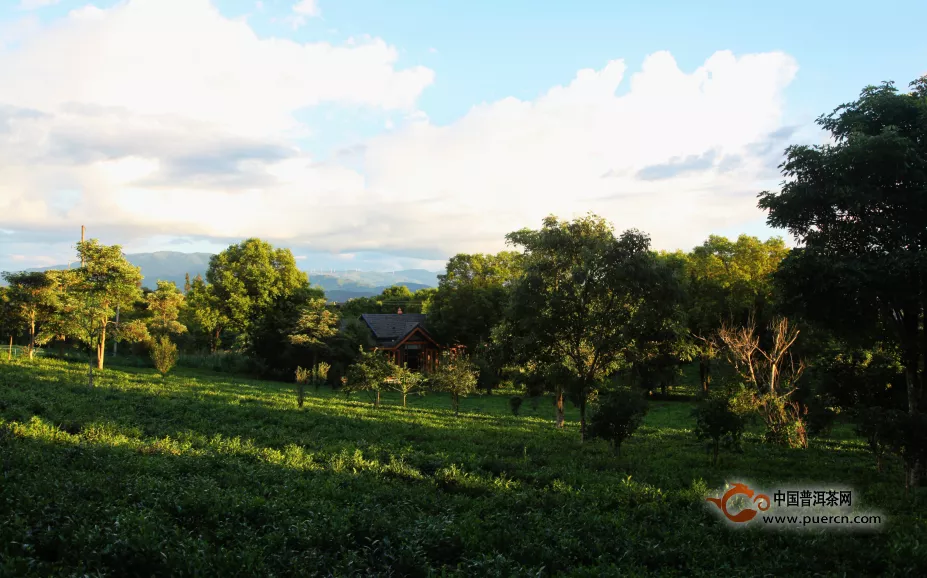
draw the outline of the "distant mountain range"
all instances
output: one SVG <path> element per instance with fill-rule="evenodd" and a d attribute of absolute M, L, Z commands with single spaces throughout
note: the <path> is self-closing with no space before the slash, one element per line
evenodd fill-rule
<path fill-rule="evenodd" d="M 322 273 L 308 271 L 312 285 L 321 287 L 329 300 L 341 302 L 351 298 L 379 295 L 387 286 L 403 285 L 414 291 L 424 288 L 437 286 L 439 272 L 429 271 L 421 269 L 411 269 L 389 272 L 357 271 L 330 271 Z M 168 251 L 126 254 L 126 258 L 133 264 L 141 268 L 144 286 L 153 288 L 159 280 L 174 282 L 179 287 L 183 287 L 185 276 L 188 272 L 192 280 L 197 274 L 205 276 L 212 253 L 187 253 Z M 67 269 L 67 264 L 47 267 L 28 269 L 28 271 L 44 271 L 52 269 Z"/>

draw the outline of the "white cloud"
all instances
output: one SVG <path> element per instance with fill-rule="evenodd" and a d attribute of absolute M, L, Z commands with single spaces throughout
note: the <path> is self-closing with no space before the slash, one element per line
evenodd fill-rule
<path fill-rule="evenodd" d="M 293 27 L 292 28 L 297 29 L 305 25 L 308 18 L 320 17 L 321 13 L 318 7 L 316 0 L 301 0 L 292 6 L 292 14 L 283 19 Z"/>
<path fill-rule="evenodd" d="M 20 10 L 33 10 L 56 4 L 61 0 L 21 0 L 19 6 Z"/>
<path fill-rule="evenodd" d="M 311 17 L 319 16 L 320 12 L 316 0 L 301 0 L 293 5 L 292 11 L 295 13 Z"/>
<path fill-rule="evenodd" d="M 740 55 L 718 51 L 694 72 L 682 72 L 668 52 L 649 55 L 639 72 L 627 79 L 625 62 L 615 60 L 598 69 L 580 70 L 569 84 L 553 87 L 533 102 L 509 98 L 480 105 L 449 126 L 435 125 L 414 103 L 434 75 L 426 68 L 396 69 L 397 50 L 378 39 L 362 39 L 351 47 L 258 38 L 245 22 L 224 19 L 206 0 L 133 0 L 107 10 L 85 8 L 22 39 L 16 48 L 0 48 L 0 171 L 0 229 L 42 232 L 69 231 L 77 221 L 111 242 L 128 243 L 159 235 L 183 235 L 225 242 L 252 235 L 306 250 L 344 252 L 386 251 L 405 258 L 439 259 L 457 251 L 500 250 L 505 233 L 525 226 L 536 227 L 548 212 L 567 218 L 593 210 L 612 220 L 618 229 L 637 227 L 651 234 L 657 247 L 691 247 L 712 232 L 757 221 L 756 193 L 779 180 L 774 169 L 784 146 L 800 137 L 783 126 L 783 91 L 797 71 L 793 59 L 782 53 Z M 294 138 L 311 130 L 294 120 L 295 111 L 322 103 L 339 103 L 399 111 L 394 129 L 351 149 L 352 168 L 316 159 L 296 147 Z M 623 82 L 631 85 L 622 97 L 614 94 Z"/>

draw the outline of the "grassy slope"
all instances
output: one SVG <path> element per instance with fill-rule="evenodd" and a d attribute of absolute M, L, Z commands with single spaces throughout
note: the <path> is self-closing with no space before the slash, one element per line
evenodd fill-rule
<path fill-rule="evenodd" d="M 271 575 L 422 575 L 459 572 L 475 576 L 582 575 L 677 574 L 681 575 L 922 574 L 927 565 L 925 508 L 902 498 L 900 468 L 894 463 L 879 476 L 860 442 L 844 427 L 804 452 L 747 443 L 743 454 L 726 455 L 718 468 L 709 467 L 703 448 L 691 439 L 690 403 L 654 403 L 645 425 L 618 460 L 600 443 L 579 445 L 575 409 L 566 432 L 551 427 L 552 406 L 524 404 L 521 418 L 509 415 L 506 396 L 468 398 L 454 420 L 446 396 L 411 397 L 409 409 L 389 405 L 376 412 L 362 398 L 349 401 L 326 390 L 311 394 L 303 410 L 296 409 L 291 386 L 189 371 L 162 379 L 143 369 L 107 370 L 94 391 L 86 388 L 83 366 L 48 360 L 2 362 L 0 371 L 0 575 Z M 772 485 L 793 482 L 849 484 L 862 493 L 854 499 L 891 516 L 887 529 L 877 534 L 731 531 L 705 508 L 705 491 L 741 478 Z"/>

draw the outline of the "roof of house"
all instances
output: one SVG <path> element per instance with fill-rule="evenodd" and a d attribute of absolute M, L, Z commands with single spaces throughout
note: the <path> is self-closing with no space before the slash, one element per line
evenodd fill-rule
<path fill-rule="evenodd" d="M 380 347 L 390 347 L 399 343 L 414 330 L 420 327 L 424 330 L 425 314 L 361 314 L 361 320 L 365 322 L 370 329 Z"/>

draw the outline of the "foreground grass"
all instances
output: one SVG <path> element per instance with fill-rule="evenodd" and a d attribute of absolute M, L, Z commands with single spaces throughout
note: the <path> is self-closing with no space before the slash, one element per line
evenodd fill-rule
<path fill-rule="evenodd" d="M 845 427 L 803 452 L 771 447 L 748 440 L 742 454 L 726 455 L 720 467 L 710 467 L 704 449 L 692 439 L 691 404 L 676 402 L 654 403 L 645 425 L 617 459 L 602 443 L 579 444 L 575 409 L 564 432 L 551 427 L 552 406 L 525 402 L 520 418 L 511 416 L 504 395 L 466 398 L 460 419 L 453 418 L 446 396 L 413 397 L 405 410 L 392 395 L 379 412 L 360 399 L 349 400 L 324 389 L 310 394 L 302 411 L 296 408 L 292 386 L 201 372 L 184 372 L 163 379 L 144 369 L 106 370 L 93 391 L 85 385 L 85 367 L 51 360 L 0 362 L 0 576 L 74 575 L 148 576 L 155 575 L 440 575 L 507 576 L 568 575 L 924 575 L 927 565 L 927 508 L 903 497 L 900 468 L 894 462 L 880 475 L 862 445 Z M 722 524 L 707 509 L 704 496 L 725 482 L 746 479 L 762 484 L 836 483 L 854 486 L 856 501 L 886 514 L 889 522 L 879 533 L 734 531 Z"/>

